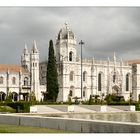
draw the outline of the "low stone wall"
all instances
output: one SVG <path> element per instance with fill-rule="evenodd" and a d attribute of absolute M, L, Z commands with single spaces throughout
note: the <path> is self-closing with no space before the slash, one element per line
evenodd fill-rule
<path fill-rule="evenodd" d="M 39 117 L 29 116 L 13 115 L 1 114 L 0 117 L 0 123 L 3 124 L 12 124 L 26 126 L 30 126 L 45 127 L 55 129 L 60 129 L 68 131 L 86 133 L 139 133 L 140 131 L 140 124 L 132 123 L 115 122 L 103 121 L 90 120 L 74 119 L 66 118 L 48 117 Z"/>
<path fill-rule="evenodd" d="M 135 106 L 133 105 L 110 105 L 110 107 L 120 109 L 126 111 L 135 111 Z"/>
<path fill-rule="evenodd" d="M 47 113 L 54 113 L 52 112 L 56 113 L 59 112 L 57 113 L 72 112 L 112 112 L 116 111 L 114 112 L 121 111 L 135 111 L 135 106 L 123 105 L 125 106 L 119 105 L 114 106 L 112 105 L 33 105 L 35 106 L 31 106 L 30 109 L 30 113 L 41 113 L 39 114 L 44 113 L 44 114 Z"/>

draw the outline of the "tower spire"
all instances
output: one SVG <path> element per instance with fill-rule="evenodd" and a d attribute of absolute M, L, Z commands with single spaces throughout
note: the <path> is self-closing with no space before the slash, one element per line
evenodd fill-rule
<path fill-rule="evenodd" d="M 114 51 L 114 57 L 113 55 L 114 63 L 114 72 L 116 72 L 116 56 Z"/>
<path fill-rule="evenodd" d="M 116 55 L 114 51 L 114 57 L 113 55 L 114 61 L 116 61 Z"/>
<path fill-rule="evenodd" d="M 29 54 L 27 47 L 26 41 L 25 43 L 24 50 L 24 54 Z"/>
<path fill-rule="evenodd" d="M 108 62 L 110 62 L 110 58 L 108 56 Z"/>
<path fill-rule="evenodd" d="M 26 41 L 25 43 L 23 52 L 21 56 L 21 66 L 26 69 L 29 70 L 30 70 L 30 55 L 28 51 Z"/>
<path fill-rule="evenodd" d="M 35 39 L 33 42 L 33 48 L 32 49 L 33 53 L 37 53 L 38 51 Z"/>

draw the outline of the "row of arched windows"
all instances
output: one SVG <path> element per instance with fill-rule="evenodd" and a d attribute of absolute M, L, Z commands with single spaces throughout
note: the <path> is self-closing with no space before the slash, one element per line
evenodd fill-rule
<path fill-rule="evenodd" d="M 18 96 L 19 96 L 16 92 L 12 92 L 12 100 L 14 101 L 18 101 Z M 6 97 L 6 94 L 4 92 L 0 92 L 0 101 L 5 101 Z"/>
<path fill-rule="evenodd" d="M 71 97 L 75 96 L 74 93 L 75 88 L 72 86 L 71 88 L 70 86 L 69 96 Z M 82 97 L 86 97 L 87 91 L 87 87 L 84 87 L 83 89 L 83 93 Z"/>
<path fill-rule="evenodd" d="M 103 75 L 104 74 L 100 73 L 98 75 L 98 91 L 102 91 L 102 87 Z M 129 91 L 130 75 L 129 72 L 127 75 L 126 73 L 125 80 L 125 85 L 126 89 L 124 90 Z M 116 81 L 116 76 L 114 73 L 112 79 L 113 79 L 113 83 L 117 82 Z"/>
<path fill-rule="evenodd" d="M 37 63 L 34 63 L 33 61 L 32 66 L 33 67 L 37 67 Z"/>
<path fill-rule="evenodd" d="M 12 84 L 15 85 L 16 83 L 16 77 L 12 77 Z M 3 84 L 4 82 L 4 77 L 1 76 L 0 79 L 0 84 Z"/>
<path fill-rule="evenodd" d="M 69 80 L 72 81 L 74 81 L 74 73 L 75 72 L 71 71 L 69 76 Z M 84 70 L 83 75 L 82 79 L 83 77 L 83 82 L 86 82 L 87 80 L 87 72 L 85 71 Z"/>
<path fill-rule="evenodd" d="M 29 79 L 30 78 L 26 77 L 24 79 L 24 85 L 27 85 L 25 86 L 29 85 Z M 12 84 L 15 85 L 16 83 L 16 77 L 12 77 Z M 4 82 L 4 77 L 1 76 L 0 79 L 0 84 L 3 84 Z"/>
<path fill-rule="evenodd" d="M 102 91 L 102 87 L 103 75 L 104 74 L 100 73 L 98 75 L 98 91 Z M 130 75 L 128 74 L 127 73 L 125 78 L 126 80 L 126 91 L 129 91 L 129 87 Z M 74 81 L 74 73 L 75 72 L 71 71 L 69 76 L 69 80 L 72 81 Z M 83 82 L 86 82 L 87 80 L 87 73 L 85 70 L 83 73 Z M 116 81 L 116 74 L 113 74 L 112 79 L 113 81 L 111 82 L 115 83 Z"/>

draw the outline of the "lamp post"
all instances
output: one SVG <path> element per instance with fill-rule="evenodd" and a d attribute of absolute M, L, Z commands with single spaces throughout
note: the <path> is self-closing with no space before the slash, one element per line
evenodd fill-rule
<path fill-rule="evenodd" d="M 82 83 L 83 85 L 82 81 L 83 83 L 82 78 L 82 45 L 85 43 L 81 40 L 79 43 L 81 46 L 81 100 L 82 98 L 82 92 L 83 86 Z"/>

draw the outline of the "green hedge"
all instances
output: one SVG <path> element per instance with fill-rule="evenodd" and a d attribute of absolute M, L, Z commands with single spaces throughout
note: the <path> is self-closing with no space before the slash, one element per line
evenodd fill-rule
<path fill-rule="evenodd" d="M 17 113 L 25 113 L 30 111 L 30 107 L 32 104 L 33 103 L 22 101 L 18 101 L 20 102 L 0 102 L 0 106 L 9 106 L 16 110 Z"/>
<path fill-rule="evenodd" d="M 11 107 L 7 106 L 0 106 L 0 112 L 2 112 L 15 113 L 17 111 Z"/>
<path fill-rule="evenodd" d="M 140 102 L 138 102 L 135 104 L 136 110 L 136 111 L 140 111 Z"/>
<path fill-rule="evenodd" d="M 30 111 L 30 109 L 31 103 L 29 102 L 10 102 L 12 103 L 7 103 L 7 105 L 15 109 L 16 109 L 17 112 L 20 112 L 25 113 Z"/>

